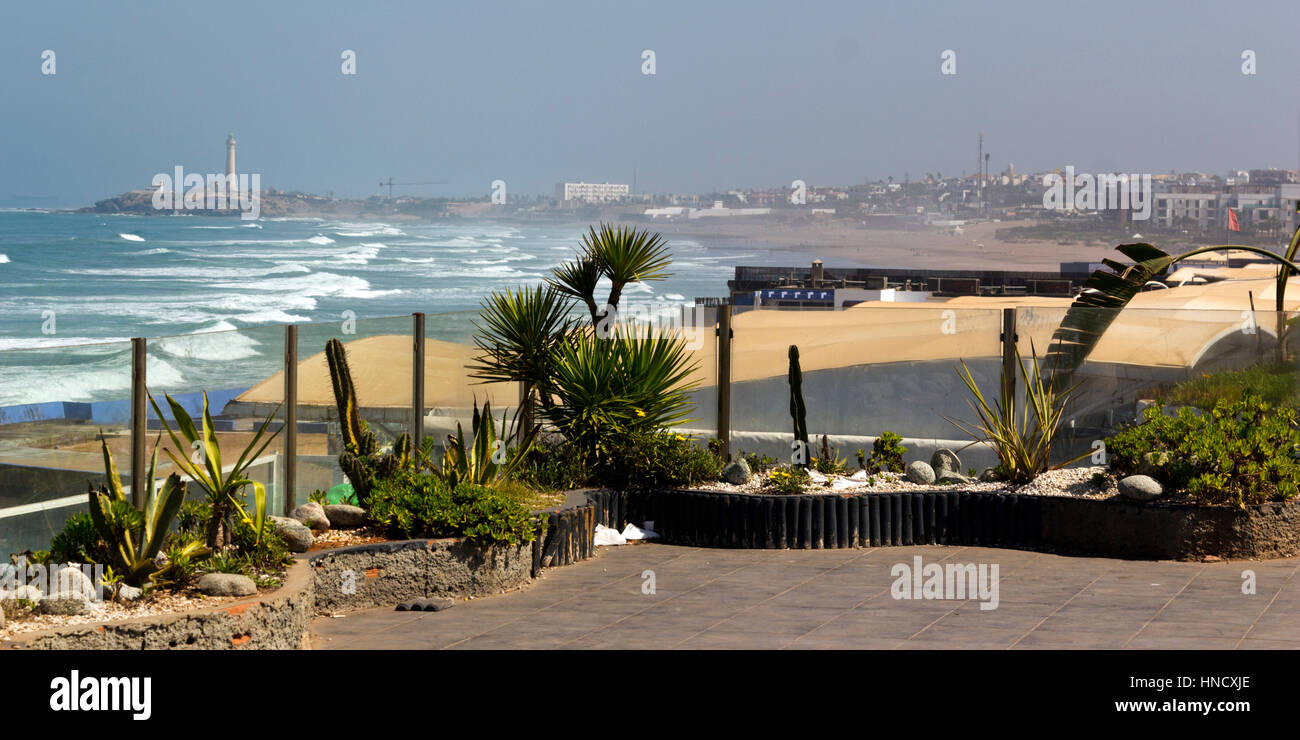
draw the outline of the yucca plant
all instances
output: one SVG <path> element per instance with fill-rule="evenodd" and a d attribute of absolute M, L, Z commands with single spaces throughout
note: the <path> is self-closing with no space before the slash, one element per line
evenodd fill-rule
<path fill-rule="evenodd" d="M 542 413 L 584 456 L 587 464 L 597 464 L 608 452 L 612 435 L 657 430 L 683 421 L 689 412 L 690 403 L 685 394 L 697 385 L 689 378 L 698 366 L 687 352 L 684 338 L 668 334 L 656 334 L 648 327 L 641 330 L 623 329 L 607 340 L 584 334 L 563 345 L 557 354 L 552 387 L 560 402 Z"/>
<path fill-rule="evenodd" d="M 467 441 L 462 426 L 458 421 L 456 435 L 448 437 L 442 465 L 438 473 L 452 490 L 461 483 L 485 486 L 491 486 L 510 476 L 524 461 L 538 430 L 534 428 L 516 436 L 523 441 L 513 451 L 509 449 L 506 439 L 498 438 L 489 400 L 485 402 L 481 414 L 475 402 L 471 426 L 471 436 Z M 501 423 L 503 432 L 507 426 L 506 416 L 503 411 Z"/>
<path fill-rule="evenodd" d="M 246 476 L 247 468 L 265 449 L 280 431 L 266 433 L 280 406 L 272 410 L 228 471 L 223 470 L 223 458 L 209 408 L 208 398 L 204 390 L 201 427 L 197 426 L 184 407 L 169 395 L 165 395 L 178 429 L 173 430 L 151 394 L 148 400 L 180 455 L 167 448 L 165 453 L 180 470 L 202 488 L 212 513 L 207 532 L 207 546 L 215 550 L 231 545 L 235 515 L 255 528 L 259 543 L 267 522 L 265 485 Z M 254 511 L 250 514 L 245 508 L 243 490 L 251 486 L 254 494 Z M 195 461 L 183 453 L 192 449 L 199 459 Z"/>
<path fill-rule="evenodd" d="M 108 545 L 107 550 L 112 562 L 106 564 L 114 575 L 114 580 L 137 587 L 147 585 L 156 586 L 166 582 L 171 565 L 160 566 L 155 559 L 162 548 L 185 496 L 185 489 L 176 473 L 169 475 L 160 489 L 155 489 L 155 473 L 157 461 L 157 443 L 144 480 L 132 484 L 145 486 L 145 507 L 143 511 L 137 510 L 125 493 L 119 474 L 105 440 L 101 435 L 101 443 L 107 481 L 97 489 L 92 486 L 89 492 L 89 515 L 99 536 Z M 193 562 L 209 556 L 210 551 L 196 540 L 179 545 L 179 552 Z"/>
<path fill-rule="evenodd" d="M 550 284 L 562 293 L 582 300 L 590 313 L 593 327 L 600 325 L 605 308 L 596 303 L 595 292 L 599 278 L 607 278 L 612 286 L 604 304 L 617 311 L 623 290 L 630 283 L 656 281 L 670 277 L 665 268 L 671 263 L 671 257 L 666 247 L 666 242 L 660 234 L 630 227 L 620 227 L 602 223 L 598 227 L 591 227 L 581 242 L 582 253 L 576 261 L 565 263 L 554 269 Z"/>
<path fill-rule="evenodd" d="M 970 424 L 945 417 L 949 422 L 971 436 L 977 442 L 987 443 L 995 450 L 999 460 L 998 475 L 1012 482 L 1028 482 L 1041 473 L 1068 465 L 1090 454 L 1090 450 L 1071 459 L 1055 464 L 1051 463 L 1052 445 L 1064 419 L 1064 410 L 1074 387 L 1060 391 L 1050 381 L 1044 381 L 1037 355 L 1031 348 L 1031 361 L 1028 367 L 1017 349 L 1016 358 L 1025 386 L 1025 403 L 1021 404 L 1012 383 L 1001 382 L 999 398 L 991 403 L 979 387 L 966 363 L 962 360 L 958 375 L 971 394 L 968 404 L 978 419 Z"/>
<path fill-rule="evenodd" d="M 549 387 L 557 351 L 572 331 L 574 320 L 570 317 L 571 305 L 562 292 L 551 286 L 538 286 L 492 293 L 483 301 L 480 316 L 482 323 L 476 322 L 475 344 L 479 351 L 469 366 L 471 376 L 487 382 L 519 382 L 521 400 L 516 435 L 533 427 L 536 403 L 549 407 L 553 397 Z M 522 444 L 522 439 L 516 438 L 516 444 Z"/>

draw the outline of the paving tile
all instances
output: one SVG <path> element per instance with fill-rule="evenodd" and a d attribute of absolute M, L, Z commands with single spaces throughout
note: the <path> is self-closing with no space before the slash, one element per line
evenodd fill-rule
<path fill-rule="evenodd" d="M 398 613 L 386 608 L 354 613 L 343 619 L 316 619 L 312 627 L 313 646 L 326 648 L 435 649 L 623 648 L 888 649 L 892 647 L 950 649 L 1113 649 L 1124 645 L 1157 649 L 1240 646 L 1244 649 L 1295 649 L 1300 637 L 1300 559 L 1216 564 L 1077 558 L 994 548 L 922 546 L 850 550 L 760 551 L 690 548 L 653 543 L 601 550 L 595 559 L 545 571 L 542 577 L 520 591 L 458 603 L 456 609 L 435 614 Z M 999 607 L 982 612 L 977 601 L 892 599 L 890 567 L 919 555 L 927 563 L 998 563 Z M 1241 569 L 1255 569 L 1259 594 L 1241 595 Z M 642 571 L 656 571 L 656 594 L 642 593 Z"/>

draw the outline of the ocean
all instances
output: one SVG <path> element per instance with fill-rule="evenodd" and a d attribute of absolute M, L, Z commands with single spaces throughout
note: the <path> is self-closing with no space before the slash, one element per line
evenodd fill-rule
<path fill-rule="evenodd" d="M 34 403 L 120 400 L 129 396 L 131 336 L 150 337 L 147 374 L 151 391 L 247 387 L 279 369 L 282 358 L 280 325 L 291 323 L 336 326 L 350 314 L 356 317 L 360 335 L 409 329 L 409 321 L 367 321 L 371 317 L 399 317 L 418 310 L 430 314 L 430 333 L 463 342 L 469 337 L 474 312 L 488 291 L 541 281 L 551 267 L 573 256 L 586 225 L 515 225 L 486 221 L 425 224 L 333 221 L 322 219 L 263 219 L 251 222 L 227 218 L 183 216 L 148 217 L 30 211 L 0 211 L 0 407 Z M 772 254 L 673 238 L 673 275 L 663 282 L 628 286 L 624 299 L 665 306 L 692 305 L 696 296 L 724 296 L 735 264 L 763 264 Z M 320 350 L 300 340 L 300 357 Z"/>

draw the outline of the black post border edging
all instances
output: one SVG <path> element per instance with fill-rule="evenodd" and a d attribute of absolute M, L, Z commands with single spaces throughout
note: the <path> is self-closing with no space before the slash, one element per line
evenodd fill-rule
<path fill-rule="evenodd" d="M 1229 558 L 1283 557 L 1300 551 L 1300 502 L 1255 506 L 1244 510 L 1176 504 L 1140 504 L 1125 500 L 937 489 L 914 491 L 787 495 L 741 494 L 702 490 L 613 491 L 606 489 L 582 489 L 586 502 L 537 513 L 550 517 L 551 527 L 534 545 L 534 570 L 591 557 L 595 550 L 591 530 L 597 522 L 616 529 L 650 520 L 663 542 L 696 546 L 749 549 L 817 549 L 919 545 L 975 546 L 1142 559 L 1198 559 L 1207 555 Z M 1149 537 L 1124 536 L 1135 531 L 1150 533 Z"/>

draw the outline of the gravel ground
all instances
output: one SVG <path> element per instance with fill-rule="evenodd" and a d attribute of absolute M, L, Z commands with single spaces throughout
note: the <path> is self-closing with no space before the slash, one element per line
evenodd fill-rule
<path fill-rule="evenodd" d="M 1104 465 L 1053 470 L 1043 474 L 1027 484 L 1017 485 L 1000 482 L 975 482 L 968 484 L 936 485 L 918 485 L 907 480 L 901 474 L 883 473 L 874 475 L 874 482 L 849 476 L 832 475 L 824 477 L 824 482 L 816 481 L 803 492 L 810 494 L 827 494 L 881 492 L 900 492 L 944 490 L 985 491 L 1029 495 L 1068 496 L 1097 499 L 1106 499 L 1118 495 L 1116 479 Z M 765 475 L 752 475 L 744 486 L 720 482 L 697 486 L 698 490 L 711 490 L 729 493 L 766 494 L 772 490 L 764 486 Z M 1092 484 L 1092 476 L 1099 472 L 1106 478 L 1103 487 Z"/>
<path fill-rule="evenodd" d="M 4 629 L 0 631 L 0 639 L 11 639 L 17 635 L 49 629 L 84 624 L 113 622 L 140 617 L 157 616 L 177 612 L 189 611 L 235 601 L 246 597 L 219 597 L 205 596 L 193 588 L 178 592 L 158 591 L 134 602 L 120 603 L 107 601 L 89 603 L 87 612 L 80 615 L 35 615 L 27 608 L 18 613 L 11 613 Z"/>

